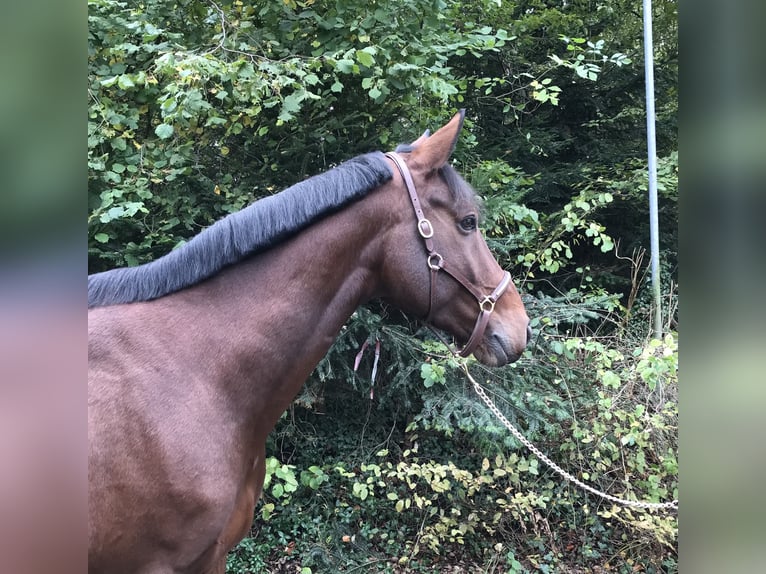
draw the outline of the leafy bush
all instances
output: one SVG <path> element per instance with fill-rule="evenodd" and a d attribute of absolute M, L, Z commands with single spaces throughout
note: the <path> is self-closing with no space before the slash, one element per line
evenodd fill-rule
<path fill-rule="evenodd" d="M 234 553 L 232 560 L 265 551 L 270 564 L 287 559 L 314 572 L 328 572 L 375 563 L 375 571 L 412 571 L 464 562 L 469 570 L 496 565 L 515 572 L 557 571 L 577 565 L 586 568 L 607 565 L 616 571 L 674 571 L 677 519 L 673 513 L 623 508 L 594 497 L 569 484 L 521 449 L 478 403 L 462 381 L 455 363 L 436 342 L 420 344 L 421 369 L 412 373 L 420 381 L 421 411 L 394 423 L 396 432 L 381 424 L 365 428 L 371 439 L 360 454 L 358 444 L 340 445 L 334 459 L 305 466 L 312 455 L 296 456 L 295 464 L 285 465 L 270 458 L 268 486 L 257 522 L 257 541 L 269 540 L 272 544 L 255 548 L 249 539 Z M 618 338 L 549 337 L 542 333 L 537 347 L 512 368 L 516 376 L 495 375 L 489 388 L 508 416 L 568 471 L 595 487 L 628 499 L 664 501 L 677 496 L 677 343 L 675 335 L 622 350 Z M 319 425 L 347 409 L 358 413 L 372 406 L 368 396 L 346 385 L 341 402 L 325 403 L 326 416 L 295 408 L 292 425 Z M 545 392 L 522 384 L 536 374 L 548 382 Z M 491 375 L 474 362 L 472 369 L 486 378 Z M 385 448 L 369 452 L 382 436 Z"/>

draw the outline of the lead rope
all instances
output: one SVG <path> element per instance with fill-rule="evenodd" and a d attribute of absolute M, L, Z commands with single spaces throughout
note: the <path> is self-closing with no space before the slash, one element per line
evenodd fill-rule
<path fill-rule="evenodd" d="M 543 453 L 514 427 L 496 406 L 476 380 L 472 377 L 465 362 L 461 360 L 460 364 L 467 377 L 471 382 L 475 391 L 490 410 L 514 436 L 518 440 L 538 458 L 568 481 L 589 492 L 612 502 L 636 508 L 653 509 L 678 509 L 678 499 L 671 502 L 656 503 L 621 499 L 598 490 L 584 483 L 560 467 Z"/>

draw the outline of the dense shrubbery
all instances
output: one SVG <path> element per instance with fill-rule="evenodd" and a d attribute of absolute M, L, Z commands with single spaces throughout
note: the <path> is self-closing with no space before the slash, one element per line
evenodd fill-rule
<path fill-rule="evenodd" d="M 229 558 L 232 571 L 248 572 L 259 559 L 265 564 L 292 563 L 315 572 L 332 572 L 369 563 L 372 571 L 448 569 L 449 565 L 462 565 L 465 571 L 567 571 L 572 568 L 660 572 L 675 570 L 677 523 L 674 513 L 627 509 L 599 499 L 570 485 L 524 450 L 481 405 L 440 344 L 422 342 L 415 353 L 396 353 L 398 344 L 413 348 L 396 329 L 384 328 L 376 333 L 384 343 L 380 367 L 411 373 L 407 379 L 378 380 L 373 401 L 368 398 L 369 382 L 360 378 L 311 380 L 302 401 L 314 409 L 297 406 L 284 417 L 273 436 L 271 478 L 252 536 Z M 677 340 L 671 333 L 662 341 L 645 340 L 639 344 L 611 335 L 585 335 L 587 320 L 566 312 L 572 303 L 546 300 L 543 306 L 530 305 L 544 326 L 538 333 L 537 343 L 520 362 L 497 373 L 473 363 L 471 367 L 506 415 L 563 467 L 586 483 L 624 498 L 665 502 L 677 496 Z M 576 325 L 580 336 L 561 335 L 563 325 Z M 351 371 L 355 347 L 347 344 L 347 363 Z M 593 314 L 605 312 L 591 306 Z"/>
<path fill-rule="evenodd" d="M 655 1 L 662 271 L 667 337 L 661 341 L 649 341 L 650 300 L 645 278 L 646 223 L 640 30 L 641 20 L 625 0 L 604 0 L 594 12 L 592 3 L 423 1 L 379 3 L 317 0 L 269 2 L 180 0 L 174 3 L 91 0 L 89 4 L 89 271 L 153 260 L 219 217 L 361 152 L 392 147 L 444 122 L 458 106 L 468 108 L 466 127 L 455 157 L 458 167 L 485 200 L 483 231 L 502 265 L 512 271 L 533 320 L 534 343 L 517 364 L 491 372 L 472 362 L 470 368 L 510 420 L 561 465 L 587 483 L 622 497 L 665 501 L 677 496 L 677 260 L 676 15 L 673 0 Z M 621 509 L 570 486 L 528 454 L 480 403 L 443 346 L 395 310 L 374 302 L 356 312 L 270 439 L 267 485 L 250 534 L 229 557 L 229 572 L 443 571 L 448 572 L 676 571 L 676 522 L 674 514 Z M 376 379 L 371 383 L 374 343 L 353 366 L 365 341 L 382 343 Z"/>

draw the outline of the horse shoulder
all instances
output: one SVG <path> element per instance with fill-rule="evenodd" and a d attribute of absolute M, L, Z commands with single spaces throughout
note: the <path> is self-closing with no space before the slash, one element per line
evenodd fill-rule
<path fill-rule="evenodd" d="M 221 416 L 224 398 L 215 394 L 202 376 L 168 365 L 178 365 L 178 360 L 168 361 L 171 352 L 152 328 L 139 329 L 143 320 L 126 307 L 89 311 L 89 450 L 90 532 L 92 552 L 120 556 L 138 556 L 135 548 L 144 548 L 143 556 L 151 563 L 165 560 L 182 563 L 199 559 L 200 548 L 209 548 L 222 543 L 230 544 L 243 530 L 242 516 L 252 511 L 257 494 L 252 485 L 263 481 L 252 478 L 255 454 L 246 437 Z M 178 548 L 176 556 L 162 558 L 167 548 Z"/>

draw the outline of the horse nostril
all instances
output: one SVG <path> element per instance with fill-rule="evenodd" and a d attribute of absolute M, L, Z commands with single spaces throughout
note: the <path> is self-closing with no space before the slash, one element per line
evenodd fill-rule
<path fill-rule="evenodd" d="M 533 335 L 531 328 L 528 323 L 526 330 L 526 344 L 529 345 L 532 339 Z"/>

